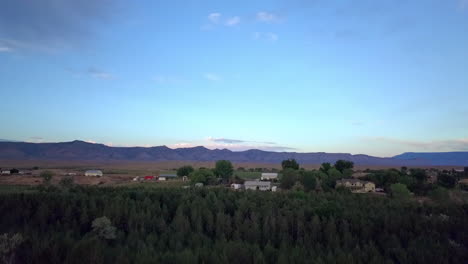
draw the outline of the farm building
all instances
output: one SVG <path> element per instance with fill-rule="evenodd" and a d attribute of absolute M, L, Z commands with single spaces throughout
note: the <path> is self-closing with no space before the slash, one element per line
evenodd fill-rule
<path fill-rule="evenodd" d="M 5 170 L 0 172 L 2 173 L 0 174 L 5 175 L 10 175 L 11 174 L 10 170 Z"/>
<path fill-rule="evenodd" d="M 356 179 L 342 179 L 336 181 L 336 187 L 338 187 L 342 186 L 349 189 L 353 192 L 361 193 L 366 192 L 375 192 L 375 184 L 371 182 L 367 181 L 364 181 Z"/>
<path fill-rule="evenodd" d="M 178 176 L 174 174 L 160 174 L 158 179 L 160 180 L 158 181 L 165 181 L 170 179 L 174 179 Z"/>
<path fill-rule="evenodd" d="M 262 173 L 261 176 L 261 180 L 268 181 L 276 181 L 278 178 L 278 173 Z"/>
<path fill-rule="evenodd" d="M 246 190 L 254 190 L 267 191 L 271 190 L 271 182 L 257 181 L 245 181 L 244 186 Z"/>
<path fill-rule="evenodd" d="M 231 188 L 235 190 L 239 190 L 242 189 L 243 185 L 241 184 L 233 183 L 232 185 L 231 183 Z"/>
<path fill-rule="evenodd" d="M 154 176 L 144 176 L 144 180 L 154 180 L 157 178 Z"/>
<path fill-rule="evenodd" d="M 85 172 L 85 176 L 90 177 L 102 177 L 103 175 L 103 174 L 101 170 L 89 170 Z"/>

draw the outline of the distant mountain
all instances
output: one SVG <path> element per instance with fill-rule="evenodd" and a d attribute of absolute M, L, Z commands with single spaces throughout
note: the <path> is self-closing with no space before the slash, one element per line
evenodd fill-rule
<path fill-rule="evenodd" d="M 172 160 L 189 161 L 214 161 L 224 159 L 237 162 L 278 163 L 285 159 L 293 158 L 302 164 L 320 164 L 324 162 L 332 163 L 340 159 L 352 161 L 357 165 L 385 165 L 392 166 L 415 165 L 427 165 L 468 166 L 468 152 L 432 153 L 406 153 L 390 158 L 382 158 L 365 155 L 355 155 L 344 153 L 322 153 L 272 152 L 253 149 L 245 151 L 236 152 L 225 149 L 218 149 L 212 150 L 202 147 L 171 149 L 165 146 L 147 147 L 111 147 L 101 144 L 96 144 L 79 141 L 54 143 L 0 142 L 0 159 L 7 160 L 69 160 L 92 161 L 168 161 Z"/>
<path fill-rule="evenodd" d="M 432 165 L 468 165 L 468 152 L 447 152 L 425 153 L 421 153 L 407 152 L 409 153 L 404 153 L 393 157 L 394 159 L 403 161 L 420 162 L 426 162 Z"/>

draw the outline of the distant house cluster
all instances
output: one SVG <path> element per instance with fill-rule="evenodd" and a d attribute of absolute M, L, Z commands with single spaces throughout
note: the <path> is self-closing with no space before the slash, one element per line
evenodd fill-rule
<path fill-rule="evenodd" d="M 3 175 L 31 175 L 32 173 L 32 171 L 28 170 L 19 170 L 14 168 L 12 169 L 0 169 L 0 174 Z"/>
<path fill-rule="evenodd" d="M 375 192 L 376 190 L 375 185 L 373 182 L 360 180 L 358 179 L 342 179 L 336 181 L 336 188 L 341 187 L 343 187 L 351 190 L 352 192 L 359 193 Z"/>
<path fill-rule="evenodd" d="M 271 184 L 273 182 L 278 180 L 278 173 L 262 173 L 260 179 L 254 180 L 245 181 L 244 184 L 235 183 L 231 184 L 231 189 L 238 190 L 244 190 L 263 191 L 273 191 L 273 192 L 277 191 L 277 187 Z"/>
<path fill-rule="evenodd" d="M 177 178 L 177 175 L 173 174 L 161 174 L 158 176 L 150 175 L 144 176 L 142 177 L 138 176 L 133 179 L 133 181 L 166 181 L 168 180 Z"/>

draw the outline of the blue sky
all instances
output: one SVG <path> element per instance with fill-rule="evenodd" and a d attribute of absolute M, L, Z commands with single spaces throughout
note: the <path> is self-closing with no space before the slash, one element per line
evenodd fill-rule
<path fill-rule="evenodd" d="M 363 153 L 380 156 L 389 156 L 409 151 L 468 151 L 468 0 L 367 0 L 213 1 L 151 1 L 107 0 L 59 1 L 5 0 L 0 3 L 0 87 L 2 102 L 0 106 L 0 138 L 36 142 L 70 141 L 77 139 L 117 146 L 144 146 L 165 145 L 172 147 L 203 146 L 236 150 L 255 148 L 278 151 Z"/>

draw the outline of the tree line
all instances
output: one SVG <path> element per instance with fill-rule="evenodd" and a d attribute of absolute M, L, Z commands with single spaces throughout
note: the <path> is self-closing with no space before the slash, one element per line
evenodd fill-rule
<path fill-rule="evenodd" d="M 438 263 L 464 263 L 468 257 L 468 207 L 451 204 L 441 204 L 423 205 L 386 198 L 351 194 L 344 192 L 309 192 L 296 191 L 275 193 L 255 192 L 235 192 L 224 188 L 178 189 L 110 188 L 73 186 L 69 189 L 46 188 L 41 191 L 33 187 L 29 192 L 0 194 L 0 235 L 0 251 L 6 263 L 227 263 Z"/>

